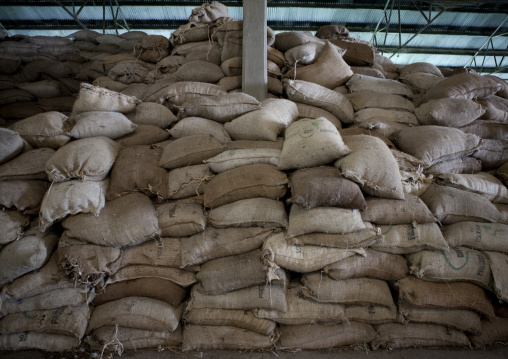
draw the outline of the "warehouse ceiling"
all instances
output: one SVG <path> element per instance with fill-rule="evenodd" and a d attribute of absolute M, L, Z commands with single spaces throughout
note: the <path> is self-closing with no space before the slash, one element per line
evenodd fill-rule
<path fill-rule="evenodd" d="M 402 65 L 417 62 L 429 62 L 439 66 L 456 68 L 461 67 L 472 68 L 483 74 L 492 73 L 508 80 L 508 1 L 468 0 L 360 0 L 306 1 L 268 0 L 267 25 L 277 32 L 284 31 L 314 31 L 323 25 L 336 24 L 345 26 L 349 29 L 351 37 L 372 42 L 382 54 L 391 58 L 393 62 Z M 122 33 L 126 31 L 139 30 L 152 34 L 168 36 L 178 27 L 186 23 L 193 9 L 200 6 L 204 1 L 132 0 L 0 0 L 0 28 L 10 36 L 19 34 L 28 35 L 68 36 L 78 30 L 85 28 L 107 33 Z M 220 1 L 228 6 L 229 16 L 239 19 L 243 18 L 241 1 Z"/>

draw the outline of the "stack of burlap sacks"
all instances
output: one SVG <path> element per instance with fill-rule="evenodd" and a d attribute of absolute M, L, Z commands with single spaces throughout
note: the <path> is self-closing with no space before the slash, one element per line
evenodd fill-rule
<path fill-rule="evenodd" d="M 380 348 L 443 346 L 480 347 L 508 339 L 507 292 L 505 283 L 508 182 L 506 124 L 508 120 L 508 85 L 497 77 L 440 70 L 427 62 L 398 67 L 376 52 L 371 44 L 351 38 L 343 26 L 324 26 L 315 35 L 297 32 L 269 35 L 269 98 L 261 103 L 240 91 L 242 23 L 227 17 L 225 6 L 213 2 L 195 10 L 189 20 L 169 40 L 138 34 L 108 37 L 110 53 L 87 62 L 95 85 L 82 83 L 71 109 L 50 108 L 45 112 L 10 118 L 10 128 L 0 128 L 0 196 L 2 233 L 0 257 L 2 294 L 0 338 L 2 349 L 38 348 L 53 351 L 69 350 L 84 342 L 93 350 L 121 352 L 125 349 L 180 347 L 184 350 L 225 349 L 318 349 L 349 346 Z M 85 42 L 99 41 L 97 34 L 85 31 L 74 35 L 93 37 L 72 42 L 86 55 Z M 134 53 L 110 56 L 128 41 Z"/>

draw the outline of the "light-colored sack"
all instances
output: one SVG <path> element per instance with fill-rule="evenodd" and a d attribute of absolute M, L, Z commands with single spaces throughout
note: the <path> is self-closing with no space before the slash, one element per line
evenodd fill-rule
<path fill-rule="evenodd" d="M 137 125 L 136 129 L 131 133 L 116 140 L 116 142 L 122 146 L 126 147 L 148 145 L 153 145 L 158 143 L 164 141 L 168 140 L 170 136 L 167 131 L 156 126 L 148 125 Z"/>
<path fill-rule="evenodd" d="M 202 96 L 208 97 L 209 96 L 217 96 L 226 95 L 226 92 L 218 85 L 195 81 L 179 81 L 163 88 L 161 96 L 161 100 L 170 108 L 174 108 L 176 109 L 181 106 L 187 101 L 194 98 L 198 98 Z"/>
<path fill-rule="evenodd" d="M 367 108 L 357 111 L 354 116 L 353 122 L 359 124 L 367 125 L 372 127 L 379 126 L 384 123 L 388 128 L 388 124 L 394 123 L 392 126 L 404 127 L 401 125 L 419 125 L 419 121 L 413 113 L 405 110 L 388 109 L 378 108 Z M 385 130 L 385 132 L 387 137 L 391 137 L 393 133 L 390 133 L 389 129 Z M 395 128 L 390 131 L 395 133 Z"/>
<path fill-rule="evenodd" d="M 28 227 L 30 223 L 30 218 L 28 215 L 24 215 L 16 210 L 2 210 L 0 213 L 0 228 L 4 228 L 2 232 L 0 232 L 0 247 L 14 241 L 20 239 L 26 227 Z"/>
<path fill-rule="evenodd" d="M 154 278 L 171 282 L 176 285 L 186 288 L 196 283 L 196 277 L 194 272 L 178 268 L 164 266 L 159 263 L 159 265 L 128 265 L 120 269 L 106 280 L 108 285 L 115 283 L 124 283 L 122 282 L 137 280 L 141 287 L 143 286 L 143 280 Z M 121 265 L 125 265 L 128 260 L 136 262 L 127 256 L 126 255 L 127 260 L 122 261 Z M 171 263 L 168 265 L 174 266 L 177 264 Z M 138 262 L 142 262 L 138 257 Z M 150 290 L 154 288 L 149 288 Z"/>
<path fill-rule="evenodd" d="M 257 164 L 270 164 L 277 167 L 281 150 L 268 148 L 254 148 L 252 149 L 237 149 L 227 150 L 205 161 L 209 166 L 211 170 L 217 173 L 221 173 L 243 166 Z"/>
<path fill-rule="evenodd" d="M 45 170 L 46 163 L 52 156 L 55 152 L 55 150 L 48 148 L 38 148 L 40 149 L 29 150 L 21 154 L 0 166 L 0 181 L 15 180 L 34 180 L 38 179 L 47 181 L 48 177 Z"/>
<path fill-rule="evenodd" d="M 489 261 L 493 279 L 493 283 L 492 287 L 494 290 L 499 300 L 506 302 L 508 299 L 508 281 L 505 274 L 508 267 L 508 257 L 505 253 L 487 251 L 483 252 Z"/>
<path fill-rule="evenodd" d="M 353 106 L 353 107 L 356 112 L 363 109 L 372 108 L 403 111 L 413 112 L 415 108 L 412 102 L 403 96 L 389 93 L 378 93 L 371 91 L 360 91 L 346 94 L 346 96 Z"/>
<path fill-rule="evenodd" d="M 230 135 L 229 134 L 224 127 L 224 125 L 215 121 L 199 117 L 187 117 L 180 121 L 168 131 L 172 137 L 176 139 L 182 137 L 200 135 L 207 135 L 215 139 L 221 143 L 225 144 L 231 141 Z"/>
<path fill-rule="evenodd" d="M 205 215 L 201 206 L 197 204 L 183 203 L 173 202 L 175 203 L 169 203 L 157 205 L 155 207 L 157 213 L 159 226 L 161 229 L 161 236 L 166 237 L 188 237 L 201 232 L 205 229 L 206 221 Z"/>
<path fill-rule="evenodd" d="M 406 193 L 403 200 L 394 200 L 372 197 L 368 197 L 366 200 L 366 204 L 367 208 L 361 212 L 362 220 L 368 222 L 372 222 L 378 225 L 386 225 L 409 224 L 416 223 L 420 224 L 427 223 L 433 223 L 437 220 L 432 213 L 421 199 L 414 195 Z"/>
<path fill-rule="evenodd" d="M 72 336 L 43 333 L 25 332 L 24 333 L 6 334 L 0 334 L 0 347 L 4 350 L 18 350 L 35 349 L 56 352 L 61 352 L 70 351 L 76 348 L 80 345 L 80 340 Z"/>
<path fill-rule="evenodd" d="M 479 104 L 469 99 L 457 98 L 444 98 L 428 101 L 414 110 L 415 114 L 422 125 L 432 125 L 454 127 L 459 127 L 467 125 L 483 115 L 486 110 Z"/>
<path fill-rule="evenodd" d="M 108 111 L 124 113 L 128 113 L 134 110 L 135 108 L 141 101 L 134 97 L 124 95 L 120 93 L 91 85 L 83 82 L 81 85 L 80 91 L 73 108 L 73 115 L 76 115 L 82 112 L 95 111 Z"/>
<path fill-rule="evenodd" d="M 0 165 L 10 160 L 18 155 L 28 148 L 27 144 L 23 138 L 16 131 L 5 128 L 0 128 Z"/>
<path fill-rule="evenodd" d="M 489 251 L 508 252 L 508 243 L 505 239 L 508 234 L 508 225 L 499 223 L 465 222 L 463 221 L 443 227 L 442 231 L 444 238 L 450 246 L 461 246 L 473 248 L 482 251 Z"/>
<path fill-rule="evenodd" d="M 132 122 L 124 115 L 117 112 L 95 111 L 91 111 L 87 112 L 83 112 L 70 118 L 75 123 L 69 133 L 70 136 L 77 139 L 83 138 L 103 136 L 112 139 L 116 139 L 132 133 L 135 129 L 138 126 Z"/>
<path fill-rule="evenodd" d="M 479 194 L 494 203 L 508 204 L 508 190 L 498 178 L 486 172 L 480 172 L 475 174 L 442 174 L 436 177 L 436 183 Z"/>
<path fill-rule="evenodd" d="M 351 93 L 369 91 L 376 92 L 384 94 L 391 94 L 404 96 L 411 99 L 415 96 L 410 89 L 404 84 L 398 81 L 389 79 L 381 79 L 368 76 L 361 75 L 355 74 L 351 78 L 346 84 L 346 85 Z"/>
<path fill-rule="evenodd" d="M 164 129 L 169 127 L 169 126 L 177 121 L 176 117 L 169 109 L 164 106 L 160 104 L 147 102 L 143 102 L 138 105 L 135 110 L 131 112 L 126 115 L 128 119 L 132 121 L 134 124 L 151 125 Z"/>
<path fill-rule="evenodd" d="M 11 180 L 7 181 L 0 181 L 0 206 L 7 209 L 14 208 L 25 214 L 32 214 L 38 212 L 43 198 L 49 186 L 48 182 L 39 180 Z"/>
<path fill-rule="evenodd" d="M 65 145 L 71 139 L 68 132 L 71 128 L 71 124 L 68 117 L 61 113 L 53 111 L 43 113 L 18 121 L 9 127 L 11 130 L 15 131 L 34 148 L 47 147 L 57 149 Z"/>
<path fill-rule="evenodd" d="M 201 164 L 206 160 L 220 153 L 225 149 L 223 144 L 222 144 L 210 136 L 202 135 L 196 136 L 188 136 L 177 139 L 165 147 L 160 158 L 160 166 L 169 169 Z"/>
<path fill-rule="evenodd" d="M 199 165 L 187 166 L 173 169 L 168 173 L 167 191 L 169 199 L 178 199 L 190 197 L 203 194 L 207 184 L 213 177 L 213 173 L 212 172 L 207 164 L 203 164 Z"/>
<path fill-rule="evenodd" d="M 165 237 L 160 240 L 148 241 L 144 243 L 123 249 L 123 254 L 120 268 L 124 268 L 130 266 L 140 265 L 147 266 L 162 266 L 178 268 L 182 267 L 181 262 L 180 238 Z"/>
<path fill-rule="evenodd" d="M 189 22 L 199 23 L 210 23 L 214 22 L 218 19 L 224 17 L 228 17 L 228 11 L 227 6 L 219 2 L 214 1 L 212 2 L 206 2 L 201 5 L 201 7 L 195 8 L 192 10 L 192 14 L 189 18 Z"/>
<path fill-rule="evenodd" d="M 439 82 L 427 91 L 424 97 L 425 102 L 435 99 L 444 98 L 459 98 L 472 99 L 478 97 L 487 97 L 501 90 L 501 85 L 485 76 L 474 73 L 461 73 L 446 78 Z"/>
<path fill-rule="evenodd" d="M 470 174 L 480 172 L 482 168 L 482 163 L 475 158 L 471 157 L 461 157 L 451 160 L 446 160 L 435 164 L 425 169 L 424 172 L 427 175 L 437 175 L 451 173 L 466 173 Z"/>
<path fill-rule="evenodd" d="M 298 110 L 298 118 L 311 118 L 315 119 L 323 117 L 330 121 L 337 129 L 342 130 L 342 122 L 338 118 L 328 111 L 318 107 L 301 103 L 295 102 Z"/>

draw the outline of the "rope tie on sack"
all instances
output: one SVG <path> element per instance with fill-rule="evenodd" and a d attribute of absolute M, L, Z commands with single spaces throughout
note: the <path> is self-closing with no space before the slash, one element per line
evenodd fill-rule
<path fill-rule="evenodd" d="M 123 344 L 119 341 L 117 334 L 118 334 L 118 324 L 116 324 L 115 329 L 114 337 L 109 341 L 104 344 L 102 350 L 100 357 L 100 359 L 102 359 L 104 354 L 105 350 L 110 348 L 111 347 L 113 351 L 115 351 L 120 357 L 124 350 L 124 348 Z"/>

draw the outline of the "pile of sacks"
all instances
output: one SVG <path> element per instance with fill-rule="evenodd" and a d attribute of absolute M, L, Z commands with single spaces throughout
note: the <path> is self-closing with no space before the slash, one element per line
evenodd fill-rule
<path fill-rule="evenodd" d="M 152 84 L 134 81 L 121 91 L 109 88 L 136 76 L 104 79 L 105 87 L 83 82 L 69 112 L 55 109 L 15 120 L 0 133 L 0 221 L 3 230 L 0 240 L 0 349 L 34 348 L 60 352 L 84 345 L 93 350 L 119 352 L 143 348 L 294 350 L 357 346 L 365 349 L 435 346 L 481 347 L 508 339 L 506 264 L 508 220 L 507 159 L 508 84 L 494 77 L 441 70 L 426 62 L 398 67 L 365 42 L 350 38 L 342 26 L 325 26 L 316 33 L 280 33 L 269 40 L 270 97 L 261 102 L 230 85 L 241 72 L 241 22 L 228 18 L 224 5 L 211 2 L 194 11 L 189 22 L 166 41 L 153 46 L 142 40 L 131 41 L 139 61 L 155 64 Z"/>

